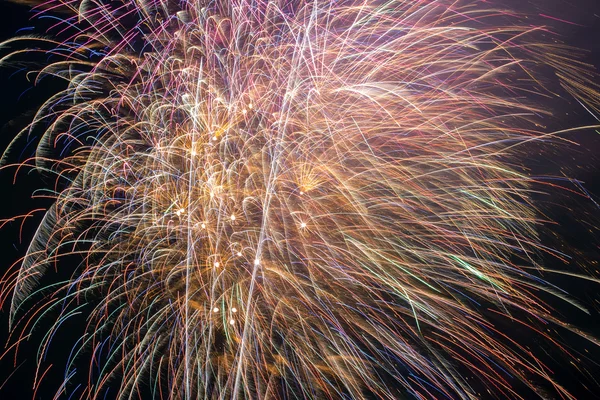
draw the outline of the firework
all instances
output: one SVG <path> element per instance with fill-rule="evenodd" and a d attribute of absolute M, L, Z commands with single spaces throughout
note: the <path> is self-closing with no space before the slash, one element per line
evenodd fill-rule
<path fill-rule="evenodd" d="M 65 18 L 58 24 L 61 40 L 20 37 L 3 45 L 29 49 L 7 53 L 4 64 L 37 50 L 52 55 L 39 74 L 63 77 L 69 86 L 48 100 L 19 137 L 43 130 L 33 162 L 40 171 L 57 176 L 54 204 L 48 209 L 19 267 L 5 276 L 3 293 L 17 342 L 48 317 L 55 321 L 40 344 L 37 385 L 44 375 L 44 355 L 65 319 L 84 312 L 87 322 L 72 350 L 73 359 L 88 358 L 98 369 L 76 396 L 101 400 L 108 391 L 118 398 L 137 398 L 149 390 L 153 397 L 175 399 L 228 398 L 477 398 L 481 396 L 467 377 L 475 376 L 481 388 L 500 398 L 519 397 L 514 381 L 543 396 L 534 380 L 547 381 L 562 398 L 573 398 L 534 355 L 495 325 L 484 309 L 523 325 L 543 337 L 532 320 L 541 320 L 575 331 L 555 317 L 539 296 L 544 293 L 566 297 L 537 277 L 541 252 L 551 252 L 538 240 L 539 215 L 530 197 L 535 180 L 522 169 L 523 144 L 559 136 L 541 130 L 539 122 L 552 114 L 542 100 L 554 96 L 538 67 L 553 69 L 564 90 L 595 114 L 598 97 L 589 67 L 571 60 L 572 49 L 541 38 L 544 28 L 518 25 L 515 15 L 474 2 L 436 1 L 200 1 L 102 1 L 54 0 L 42 5 L 45 12 L 59 11 Z M 68 269 L 68 281 L 45 283 L 49 268 Z M 71 361 L 57 395 L 67 395 L 75 370 Z"/>

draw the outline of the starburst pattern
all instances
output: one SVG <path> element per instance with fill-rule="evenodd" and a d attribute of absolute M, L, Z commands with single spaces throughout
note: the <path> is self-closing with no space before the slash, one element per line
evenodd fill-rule
<path fill-rule="evenodd" d="M 102 367 L 81 396 L 101 400 L 110 385 L 120 398 L 137 397 L 148 386 L 156 398 L 387 398 L 478 398 L 464 371 L 477 376 L 484 388 L 500 398 L 519 397 L 510 383 L 516 379 L 542 396 L 530 377 L 549 381 L 563 398 L 571 398 L 532 353 L 494 326 L 480 304 L 508 319 L 513 312 L 573 329 L 555 318 L 538 296 L 546 292 L 565 297 L 536 276 L 541 252 L 554 252 L 538 243 L 536 224 L 540 218 L 529 196 L 535 182 L 520 166 L 522 144 L 558 136 L 541 130 L 538 122 L 551 114 L 542 100 L 551 95 L 537 66 L 553 69 L 565 90 L 595 114 L 598 97 L 589 68 L 570 59 L 572 50 L 558 43 L 540 42 L 541 28 L 519 26 L 511 13 L 482 7 L 481 2 L 427 1 L 200 1 L 101 1 L 53 0 L 42 7 L 71 14 L 58 24 L 75 35 L 59 41 L 29 37 L 13 39 L 4 45 L 33 40 L 56 58 L 39 72 L 65 78 L 69 87 L 48 100 L 22 135 L 45 126 L 34 161 L 38 168 L 59 176 L 54 205 L 46 212 L 19 270 L 5 284 L 4 296 L 12 292 L 11 315 L 16 332 L 25 336 L 46 315 L 59 315 L 40 347 L 42 355 L 64 320 L 86 309 L 88 324 L 73 354 L 89 348 Z M 38 286 L 48 267 L 69 268 L 64 259 L 77 254 L 84 260 L 68 281 Z M 6 63 L 23 53 L 16 50 L 1 61 Z M 63 392 L 74 372 L 68 365 Z M 521 319 L 535 334 L 536 325 Z"/>

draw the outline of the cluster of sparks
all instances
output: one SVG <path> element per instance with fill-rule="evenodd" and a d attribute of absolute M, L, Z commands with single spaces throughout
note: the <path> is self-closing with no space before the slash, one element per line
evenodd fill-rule
<path fill-rule="evenodd" d="M 5 43 L 6 48 L 30 40 L 38 46 L 5 54 L 4 64 L 34 51 L 49 52 L 51 61 L 38 74 L 64 78 L 69 86 L 48 100 L 21 136 L 44 128 L 34 159 L 37 168 L 59 176 L 54 205 L 47 210 L 21 264 L 4 277 L 4 303 L 9 303 L 14 335 L 19 343 L 48 315 L 56 320 L 40 345 L 39 383 L 44 374 L 43 357 L 63 322 L 86 309 L 88 323 L 73 350 L 73 360 L 83 357 L 87 348 L 102 372 L 92 375 L 78 398 L 103 399 L 109 386 L 118 398 L 135 398 L 148 389 L 156 399 L 249 398 L 479 398 L 481 388 L 498 398 L 520 397 L 513 388 L 515 380 L 541 395 L 534 380 L 547 381 L 564 399 L 572 397 L 532 353 L 497 328 L 481 309 L 510 321 L 513 312 L 526 316 L 518 322 L 543 336 L 530 321 L 543 321 L 567 328 L 538 297 L 541 292 L 564 296 L 536 276 L 541 252 L 553 252 L 539 244 L 535 227 L 539 217 L 530 199 L 533 180 L 519 166 L 521 144 L 557 135 L 541 132 L 538 122 L 550 114 L 537 100 L 552 96 L 535 70 L 539 64 L 552 69 L 565 90 L 594 114 L 596 95 L 589 83 L 593 76 L 583 64 L 567 63 L 571 49 L 559 43 L 539 43 L 543 29 L 519 26 L 514 15 L 473 2 L 398 0 L 394 1 L 140 0 L 49 0 L 41 9 L 67 16 L 53 29 L 69 33 L 63 41 L 24 36 Z M 72 270 L 69 281 L 39 285 L 40 279 L 52 265 Z M 76 369 L 72 361 L 57 395 L 67 394 Z M 81 256 L 79 267 L 61 260 Z M 481 385 L 473 387 L 467 377 L 476 376 Z"/>

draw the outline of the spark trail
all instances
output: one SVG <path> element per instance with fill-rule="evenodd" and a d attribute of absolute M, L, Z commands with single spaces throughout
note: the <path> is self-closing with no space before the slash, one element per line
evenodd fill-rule
<path fill-rule="evenodd" d="M 53 54 L 37 74 L 62 77 L 69 86 L 49 99 L 4 155 L 5 164 L 21 137 L 42 131 L 34 158 L 23 162 L 57 178 L 54 204 L 47 211 L 20 266 L 4 276 L 2 298 L 9 308 L 14 338 L 24 338 L 46 319 L 55 320 L 40 346 L 38 379 L 43 373 L 44 355 L 64 321 L 85 309 L 87 324 L 73 349 L 74 361 L 88 356 L 99 369 L 77 393 L 80 398 L 103 399 L 109 387 L 116 398 L 140 398 L 149 391 L 153 397 L 173 399 L 278 398 L 320 399 L 479 398 L 482 388 L 497 398 L 520 398 L 515 382 L 541 397 L 546 394 L 534 381 L 546 381 L 561 398 L 572 398 L 533 353 L 502 331 L 486 312 L 520 325 L 560 347 L 537 323 L 554 324 L 596 343 L 595 339 L 559 320 L 541 299 L 551 294 L 584 308 L 539 277 L 541 253 L 561 254 L 540 244 L 538 229 L 541 219 L 531 196 L 537 186 L 548 186 L 525 173 L 523 146 L 560 139 L 562 132 L 543 132 L 541 122 L 552 117 L 546 99 L 558 96 L 546 86 L 552 79 L 596 116 L 599 98 L 591 68 L 573 59 L 573 48 L 542 38 L 545 28 L 520 25 L 515 14 L 475 1 L 274 1 L 252 0 L 125 1 L 51 0 L 37 7 L 64 16 L 55 29 L 68 38 L 19 37 L 3 43 L 8 50 L 0 64 L 8 64 L 33 51 Z M 54 267 L 71 269 L 69 281 L 44 283 Z M 77 362 L 69 361 L 59 395 L 67 395 Z M 81 256 L 78 268 L 63 260 Z"/>

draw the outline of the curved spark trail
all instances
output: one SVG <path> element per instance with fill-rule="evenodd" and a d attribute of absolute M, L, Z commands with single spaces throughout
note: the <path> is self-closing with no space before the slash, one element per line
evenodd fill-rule
<path fill-rule="evenodd" d="M 578 100 L 593 116 L 599 112 L 594 71 L 573 57 L 574 50 L 554 40 L 545 28 L 520 25 L 518 16 L 477 1 L 425 0 L 368 1 L 164 0 L 51 0 L 37 7 L 63 17 L 52 30 L 60 39 L 22 36 L 5 42 L 3 65 L 40 53 L 48 60 L 37 73 L 65 79 L 69 87 L 49 98 L 3 156 L 6 166 L 23 136 L 37 137 L 37 154 L 23 163 L 57 178 L 53 204 L 46 212 L 21 264 L 3 278 L 2 301 L 9 307 L 13 340 L 22 340 L 47 320 L 54 321 L 39 345 L 38 387 L 46 370 L 45 354 L 66 320 L 79 314 L 86 315 L 81 340 L 74 345 L 58 395 L 102 400 L 107 393 L 118 398 L 206 399 L 211 398 L 311 398 L 315 399 L 480 398 L 482 390 L 497 398 L 523 398 L 522 389 L 545 397 L 542 381 L 563 398 L 573 398 L 531 350 L 501 329 L 510 322 L 569 352 L 540 326 L 555 325 L 597 344 L 594 338 L 561 321 L 542 300 L 554 295 L 581 309 L 585 308 L 540 277 L 542 254 L 564 255 L 541 244 L 538 228 L 542 220 L 532 197 L 535 190 L 560 190 L 527 174 L 525 147 L 560 144 L 562 132 L 545 132 L 541 125 L 553 115 L 548 105 L 562 96 Z M 88 357 L 91 367 L 85 387 L 70 388 L 78 362 Z M 67 272 L 69 279 L 47 283 L 54 270 Z M 549 87 L 561 84 L 560 95 Z"/>

